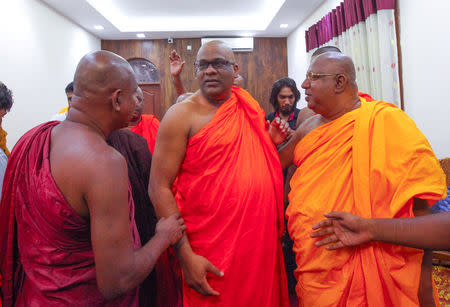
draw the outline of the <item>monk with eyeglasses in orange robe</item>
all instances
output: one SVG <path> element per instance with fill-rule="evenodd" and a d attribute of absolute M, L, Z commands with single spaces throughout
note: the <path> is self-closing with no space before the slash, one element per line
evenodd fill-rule
<path fill-rule="evenodd" d="M 149 190 L 151 199 L 159 216 L 168 216 L 179 211 L 184 218 L 187 229 L 186 234 L 176 248 L 184 272 L 183 301 L 184 306 L 243 306 L 288 306 L 287 286 L 280 240 L 284 230 L 283 214 L 282 173 L 275 145 L 283 141 L 288 130 L 288 123 L 275 121 L 266 129 L 263 111 L 258 104 L 246 91 L 231 85 L 238 70 L 232 50 L 221 41 L 212 41 L 202 46 L 197 54 L 196 75 L 201 89 L 185 100 L 172 106 L 161 121 L 152 162 Z M 176 175 L 178 179 L 176 195 L 172 194 L 171 188 Z"/>
<path fill-rule="evenodd" d="M 297 266 L 295 273 L 298 283 L 296 289 L 301 306 L 429 306 L 434 304 L 430 259 L 429 254 L 417 249 L 380 242 L 374 242 L 355 247 L 348 247 L 331 251 L 316 247 L 316 239 L 310 237 L 313 225 L 323 219 L 323 214 L 333 211 L 343 211 L 367 218 L 408 218 L 426 213 L 429 206 L 446 194 L 444 174 L 427 140 L 408 116 L 394 105 L 381 101 L 369 102 L 358 96 L 354 65 L 350 58 L 338 52 L 327 52 L 313 59 L 303 84 L 309 108 L 318 113 L 303 122 L 292 137 L 279 151 L 281 163 L 285 167 L 295 162 L 297 169 L 290 183 L 291 189 L 287 211 L 289 232 L 294 242 Z"/>

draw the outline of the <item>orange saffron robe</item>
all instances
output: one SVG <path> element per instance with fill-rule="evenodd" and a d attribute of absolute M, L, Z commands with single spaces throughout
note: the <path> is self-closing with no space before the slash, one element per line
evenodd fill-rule
<path fill-rule="evenodd" d="M 154 150 L 157 133 L 160 123 L 158 119 L 153 115 L 143 114 L 138 124 L 130 129 L 133 132 L 140 135 L 146 139 L 151 154 L 153 154 Z"/>
<path fill-rule="evenodd" d="M 176 200 L 187 227 L 187 235 L 194 252 L 206 258 L 214 265 L 224 272 L 224 277 L 218 277 L 208 274 L 207 279 L 212 288 L 221 294 L 216 297 L 206 297 L 199 294 L 184 282 L 183 289 L 183 306 L 192 307 L 207 306 L 246 307 L 250 306 L 267 307 L 288 306 L 287 284 L 281 245 L 281 236 L 283 232 L 283 191 L 281 166 L 276 149 L 265 128 L 264 113 L 257 102 L 244 90 L 233 86 L 231 97 L 219 107 L 212 119 L 195 135 L 188 140 L 185 157 L 179 172 Z"/>
<path fill-rule="evenodd" d="M 294 161 L 298 168 L 291 181 L 290 205 L 287 210 L 289 232 L 294 241 L 294 250 L 298 267 L 295 273 L 298 283 L 296 289 L 301 306 L 419 306 L 418 291 L 423 251 L 398 245 L 375 242 L 356 247 L 330 251 L 313 246 L 317 240 L 309 237 L 313 225 L 324 218 L 322 214 L 333 211 L 344 211 L 367 218 L 404 218 L 413 217 L 413 197 L 427 199 L 430 205 L 445 195 L 446 190 L 444 174 L 427 140 L 408 116 L 394 105 L 381 101 L 367 102 L 361 98 L 361 108 L 352 111 L 335 120 L 313 130 L 302 139 L 295 148 Z"/>

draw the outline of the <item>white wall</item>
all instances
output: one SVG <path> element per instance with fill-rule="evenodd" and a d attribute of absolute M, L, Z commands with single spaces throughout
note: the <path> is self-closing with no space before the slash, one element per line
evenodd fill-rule
<path fill-rule="evenodd" d="M 72 80 L 76 66 L 81 57 L 88 52 L 101 49 L 101 41 L 97 38 L 37 0 L 0 0 L 0 81 L 4 82 L 13 93 L 14 99 L 14 104 L 10 112 L 5 116 L 2 126 L 8 133 L 8 146 L 10 150 L 21 135 L 33 127 L 48 120 L 68 103 L 64 91 L 66 85 Z"/>
<path fill-rule="evenodd" d="M 405 111 L 413 119 L 429 141 L 438 158 L 450 157 L 450 100 L 447 94 L 450 88 L 450 41 L 447 36 L 450 28 L 450 19 L 448 15 L 450 8 L 450 1 L 446 0 L 421 1 L 403 0 L 398 0 L 399 14 L 400 41 L 402 53 L 403 83 Z M 287 40 L 288 68 L 288 74 L 300 85 L 303 80 L 309 64 L 306 54 L 305 31 L 313 24 L 338 5 L 342 0 L 328 0 L 293 32 L 289 36 Z M 302 107 L 307 104 L 302 100 L 298 107 Z"/>
<path fill-rule="evenodd" d="M 450 100 L 448 94 L 450 87 L 450 41 L 448 37 L 450 26 L 450 19 L 448 15 L 450 11 L 450 1 L 446 0 L 421 1 L 399 0 L 400 39 L 402 54 L 403 80 L 405 112 L 413 119 L 429 141 L 438 158 L 450 157 Z"/>

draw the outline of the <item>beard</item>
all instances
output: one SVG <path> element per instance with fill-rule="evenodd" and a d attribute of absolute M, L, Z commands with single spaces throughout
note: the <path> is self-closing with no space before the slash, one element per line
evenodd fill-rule
<path fill-rule="evenodd" d="M 294 108 L 294 106 L 286 105 L 288 106 L 284 106 L 279 108 L 279 112 L 284 116 L 289 116 L 292 112 Z"/>

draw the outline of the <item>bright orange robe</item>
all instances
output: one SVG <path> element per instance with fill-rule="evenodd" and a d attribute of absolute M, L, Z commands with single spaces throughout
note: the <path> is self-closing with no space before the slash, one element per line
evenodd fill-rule
<path fill-rule="evenodd" d="M 280 240 L 283 232 L 283 198 L 282 171 L 276 149 L 265 129 L 264 112 L 256 101 L 244 90 L 233 86 L 232 96 L 220 106 L 209 123 L 188 141 L 185 158 L 179 172 L 176 200 L 186 224 L 188 237 L 194 252 L 207 258 L 213 264 L 224 272 L 224 276 L 220 278 L 208 274 L 207 279 L 212 288 L 221 294 L 216 297 L 204 297 L 183 283 L 183 304 L 188 307 L 210 306 L 243 307 L 253 306 L 264 307 L 288 306 L 287 284 Z"/>
<path fill-rule="evenodd" d="M 367 102 L 361 98 L 361 108 L 352 111 L 333 121 L 315 129 L 305 136 L 295 148 L 294 159 L 298 168 L 291 181 L 290 205 L 287 210 L 289 232 L 294 241 L 294 250 L 298 267 L 295 273 L 298 281 L 296 290 L 302 306 L 419 306 L 418 291 L 423 251 L 391 244 L 376 242 L 356 247 L 330 251 L 313 246 L 316 240 L 309 237 L 312 225 L 323 219 L 323 213 L 334 211 L 345 211 L 367 218 L 404 218 L 413 216 L 413 197 L 429 200 L 430 205 L 445 195 L 445 176 L 427 140 L 408 116 L 396 106 L 381 101 Z"/>
<path fill-rule="evenodd" d="M 151 154 L 153 154 L 157 133 L 160 123 L 158 119 L 153 115 L 145 114 L 141 116 L 141 119 L 138 124 L 130 129 L 133 132 L 140 135 L 146 139 Z"/>

